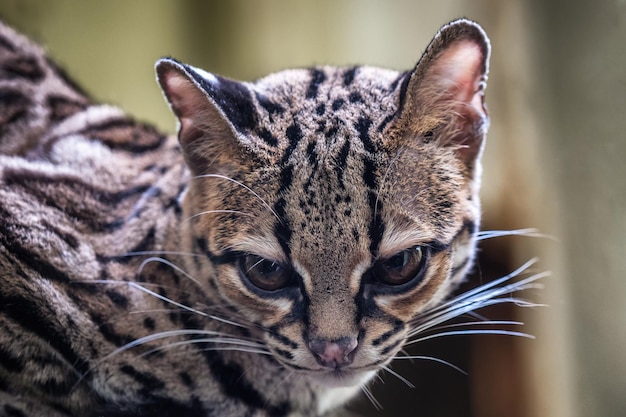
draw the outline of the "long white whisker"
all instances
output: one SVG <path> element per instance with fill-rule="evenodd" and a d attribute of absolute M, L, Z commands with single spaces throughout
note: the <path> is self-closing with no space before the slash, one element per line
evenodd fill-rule
<path fill-rule="evenodd" d="M 219 213 L 230 213 L 237 214 L 245 216 L 252 217 L 252 215 L 251 214 L 236 210 L 231 210 L 224 209 L 220 210 L 209 210 L 197 213 L 193 215 L 186 219 L 183 223 L 186 222 L 190 221 L 195 218 L 198 217 L 208 214 Z"/>
<path fill-rule="evenodd" d="M 218 178 L 226 180 L 232 182 L 237 185 L 240 186 L 248 191 L 261 201 L 264 206 L 275 216 L 278 221 L 282 223 L 282 219 L 278 215 L 266 201 L 262 198 L 254 191 L 250 188 L 244 184 L 232 178 L 223 175 L 217 174 L 204 174 L 206 175 L 201 175 L 194 177 L 194 179 L 201 178 Z"/>
<path fill-rule="evenodd" d="M 203 288 L 199 281 L 186 272 L 181 268 L 169 261 L 165 259 L 158 257 L 151 257 L 144 260 L 139 266 L 138 275 L 141 276 L 143 270 L 147 264 L 154 262 L 159 262 L 168 266 L 187 277 L 201 288 Z"/>
<path fill-rule="evenodd" d="M 133 252 L 128 252 L 119 256 L 122 257 L 142 256 L 153 255 L 171 255 L 182 256 L 201 257 L 205 255 L 195 253 L 178 251 L 137 251 Z"/>
<path fill-rule="evenodd" d="M 382 370 L 383 369 L 389 373 L 394 376 L 410 388 L 415 388 L 415 385 L 413 384 L 405 378 L 387 366 L 382 366 Z"/>
<path fill-rule="evenodd" d="M 271 355 L 271 352 L 265 349 L 265 345 L 261 343 L 251 342 L 230 337 L 218 337 L 214 338 L 205 338 L 188 340 L 170 343 L 166 345 L 157 347 L 143 353 L 139 356 L 143 357 L 160 351 L 169 350 L 177 347 L 201 343 L 206 343 L 223 344 L 228 346 L 218 346 L 210 348 L 204 348 L 201 350 L 234 350 Z"/>
<path fill-rule="evenodd" d="M 428 340 L 447 336 L 468 335 L 486 334 L 495 335 L 503 335 L 521 337 L 525 338 L 534 339 L 534 336 L 526 333 L 513 331 L 492 329 L 494 330 L 475 329 L 477 330 L 469 330 L 451 331 L 438 333 L 422 337 L 408 341 L 405 345 L 409 345 Z"/>
<path fill-rule="evenodd" d="M 134 282 L 107 280 L 94 280 L 85 282 L 90 283 L 100 283 L 104 284 L 127 285 L 137 289 L 163 301 L 180 308 L 211 319 L 227 324 L 243 328 L 247 328 L 249 327 L 239 323 L 206 313 L 201 311 L 177 302 L 161 295 Z"/>
<path fill-rule="evenodd" d="M 413 359 L 433 361 L 447 366 L 465 375 L 468 375 L 468 373 L 459 367 L 449 362 L 439 358 L 429 356 L 417 355 L 410 355 L 406 356 L 399 356 L 392 358 L 395 360 L 402 359 L 406 359 L 413 360 Z"/>
<path fill-rule="evenodd" d="M 526 228 L 528 229 L 506 230 L 501 230 L 481 231 L 477 233 L 477 241 L 499 237 L 508 236 L 518 236 L 533 237 L 544 238 L 556 241 L 559 241 L 555 237 L 547 234 L 540 233 L 538 229 L 532 228 Z"/>
<path fill-rule="evenodd" d="M 366 385 L 360 385 L 360 387 L 363 392 L 368 399 L 372 404 L 378 411 L 382 410 L 382 406 L 375 398 L 371 392 Z"/>

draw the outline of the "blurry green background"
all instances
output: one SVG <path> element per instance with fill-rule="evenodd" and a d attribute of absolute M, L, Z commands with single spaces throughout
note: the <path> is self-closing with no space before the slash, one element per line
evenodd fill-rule
<path fill-rule="evenodd" d="M 538 336 L 533 341 L 494 336 L 455 338 L 417 346 L 412 353 L 438 356 L 470 371 L 468 377 L 438 364 L 417 362 L 396 369 L 417 386 L 411 390 L 388 374 L 372 388 L 385 409 L 376 412 L 364 399 L 352 405 L 354 410 L 370 416 L 481 417 L 626 417 L 626 168 L 626 1 L 620 0 L 510 0 L 368 1 L 364 0 L 150 1 L 1 0 L 0 17 L 46 46 L 52 56 L 97 99 L 119 105 L 134 115 L 172 133 L 176 125 L 154 81 L 153 65 L 156 59 L 167 54 L 225 76 L 248 80 L 282 68 L 318 64 L 347 65 L 361 63 L 403 69 L 410 69 L 440 25 L 461 15 L 480 21 L 492 39 L 493 52 L 487 97 L 492 122 L 485 159 L 484 198 L 484 229 L 536 227 L 557 237 L 558 241 L 517 237 L 484 242 L 474 283 L 493 279 L 511 270 L 529 257 L 538 256 L 543 260 L 537 270 L 552 269 L 544 291 L 532 294 L 533 299 L 551 306 L 535 310 L 506 309 L 493 312 L 497 318 L 514 316 L 528 322 L 526 330 Z"/>

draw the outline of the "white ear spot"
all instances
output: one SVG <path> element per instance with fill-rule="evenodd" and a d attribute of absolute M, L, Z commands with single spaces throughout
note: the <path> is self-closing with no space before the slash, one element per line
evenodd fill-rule
<path fill-rule="evenodd" d="M 206 81 L 215 86 L 216 86 L 220 83 L 218 78 L 215 75 L 208 72 L 200 68 L 194 67 L 193 66 L 194 71 L 203 77 Z"/>

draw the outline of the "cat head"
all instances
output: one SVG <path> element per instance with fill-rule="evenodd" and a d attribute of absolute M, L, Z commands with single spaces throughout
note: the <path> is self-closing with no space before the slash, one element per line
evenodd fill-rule
<path fill-rule="evenodd" d="M 157 62 L 158 80 L 179 122 L 178 138 L 193 177 L 185 203 L 185 237 L 192 250 L 202 254 L 202 259 L 187 264 L 187 272 L 203 283 L 216 299 L 262 330 L 261 338 L 274 357 L 286 367 L 310 375 L 312 380 L 331 385 L 351 385 L 363 382 L 400 350 L 417 315 L 440 302 L 462 278 L 472 262 L 479 211 L 478 191 L 481 153 L 488 121 L 483 96 L 488 69 L 489 41 L 480 26 L 468 20 L 457 20 L 440 29 L 412 71 L 402 73 L 370 67 L 324 67 L 277 72 L 253 83 L 236 82 L 167 58 Z"/>

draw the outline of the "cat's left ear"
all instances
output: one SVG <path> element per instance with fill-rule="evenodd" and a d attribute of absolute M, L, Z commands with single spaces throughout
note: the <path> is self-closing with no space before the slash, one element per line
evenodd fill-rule
<path fill-rule="evenodd" d="M 460 19 L 443 26 L 431 42 L 416 66 L 402 86 L 400 102 L 400 124 L 412 136 L 422 137 L 425 141 L 436 140 L 443 145 L 455 147 L 458 157 L 471 168 L 481 153 L 488 122 L 487 112 L 484 103 L 484 90 L 486 86 L 490 48 L 489 40 L 482 28 L 476 23 L 465 19 Z"/>

